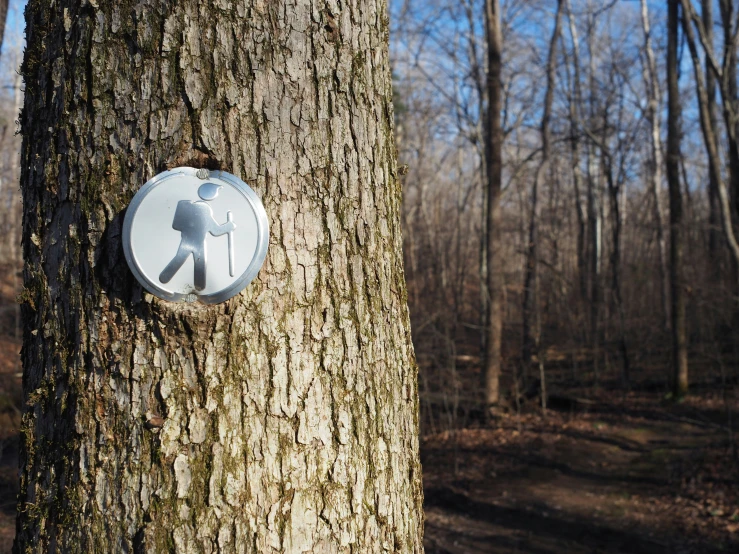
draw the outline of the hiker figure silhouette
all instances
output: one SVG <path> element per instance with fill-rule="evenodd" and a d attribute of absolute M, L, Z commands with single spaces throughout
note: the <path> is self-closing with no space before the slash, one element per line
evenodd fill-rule
<path fill-rule="evenodd" d="M 205 183 L 198 188 L 198 195 L 203 201 L 194 201 L 184 200 L 178 202 L 171 228 L 181 232 L 181 242 L 177 252 L 174 257 L 159 275 L 160 283 L 168 283 L 182 266 L 191 254 L 194 259 L 194 288 L 199 291 L 206 287 L 206 267 L 207 255 L 206 238 L 209 233 L 215 236 L 219 236 L 230 233 L 237 226 L 229 219 L 225 224 L 219 224 L 214 218 L 212 208 L 207 202 L 216 198 L 222 186 L 212 183 Z"/>

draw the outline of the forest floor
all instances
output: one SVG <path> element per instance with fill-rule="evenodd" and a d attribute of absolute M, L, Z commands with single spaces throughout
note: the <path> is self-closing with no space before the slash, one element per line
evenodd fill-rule
<path fill-rule="evenodd" d="M 664 402 L 658 393 L 590 392 L 586 410 L 504 417 L 495 428 L 467 429 L 425 437 L 421 444 L 425 497 L 425 542 L 427 554 L 528 553 L 535 554 L 626 553 L 703 554 L 739 551 L 739 463 L 727 426 L 728 416 L 739 417 L 735 401 L 730 414 L 719 391 L 703 390 L 678 404 Z"/>

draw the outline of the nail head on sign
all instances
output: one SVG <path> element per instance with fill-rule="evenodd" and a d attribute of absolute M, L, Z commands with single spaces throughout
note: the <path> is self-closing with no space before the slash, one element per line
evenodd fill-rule
<path fill-rule="evenodd" d="M 179 167 L 159 174 L 150 180 L 136 193 L 127 210 L 123 228 L 123 244 L 126 260 L 133 274 L 142 286 L 157 297 L 171 301 L 198 301 L 208 304 L 223 302 L 242 291 L 256 276 L 266 257 L 269 235 L 267 216 L 261 201 L 253 189 L 234 175 L 221 171 L 210 171 L 203 168 Z"/>

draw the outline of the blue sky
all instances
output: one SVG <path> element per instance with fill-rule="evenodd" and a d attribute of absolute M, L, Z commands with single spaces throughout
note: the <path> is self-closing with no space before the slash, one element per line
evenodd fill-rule
<path fill-rule="evenodd" d="M 24 35 L 24 17 L 23 13 L 28 0 L 10 0 L 6 24 L 5 39 L 3 44 L 2 51 L 5 52 L 7 46 L 12 47 L 18 45 L 23 41 Z"/>

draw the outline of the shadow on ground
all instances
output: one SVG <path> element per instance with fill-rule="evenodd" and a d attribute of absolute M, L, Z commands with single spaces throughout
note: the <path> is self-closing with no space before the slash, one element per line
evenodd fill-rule
<path fill-rule="evenodd" d="M 726 420 L 726 411 L 705 408 L 713 404 L 694 399 L 694 405 L 663 405 L 658 396 L 636 393 L 610 404 L 604 397 L 586 413 L 548 413 L 546 418 L 534 414 L 504 419 L 497 428 L 469 429 L 427 437 L 422 443 L 426 516 L 425 543 L 428 554 L 528 553 L 539 554 L 623 553 L 634 554 L 707 554 L 739 551 L 739 469 L 727 430 L 718 422 Z"/>
<path fill-rule="evenodd" d="M 535 505 L 527 509 L 502 507 L 487 502 L 471 500 L 467 495 L 446 489 L 432 489 L 427 491 L 426 509 L 436 509 L 463 517 L 493 528 L 500 527 L 507 532 L 496 535 L 493 531 L 487 535 L 466 537 L 463 531 L 452 532 L 453 543 L 457 546 L 463 544 L 483 552 L 513 552 L 548 553 L 561 552 L 565 550 L 577 552 L 624 552 L 639 554 L 670 552 L 666 547 L 655 540 L 630 531 L 615 529 L 589 521 L 569 520 L 559 514 L 550 513 L 545 505 Z M 430 546 L 429 552 L 456 552 L 456 550 Z"/>

